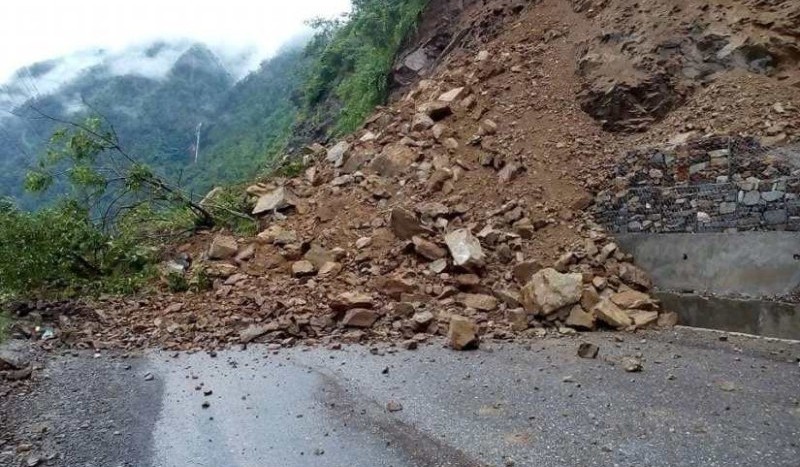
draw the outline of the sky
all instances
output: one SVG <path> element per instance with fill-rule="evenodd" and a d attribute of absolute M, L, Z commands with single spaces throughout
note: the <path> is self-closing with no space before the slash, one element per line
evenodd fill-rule
<path fill-rule="evenodd" d="M 201 0 L 0 0 L 0 44 L 4 44 L 0 57 L 0 83 L 9 78 L 13 72 L 25 65 L 79 51 L 101 48 L 116 52 L 129 46 L 161 39 L 189 39 L 205 42 L 214 48 L 234 52 L 248 49 L 255 50 L 259 59 L 267 58 L 277 50 L 283 42 L 305 31 L 304 21 L 317 16 L 332 17 L 348 10 L 349 0 L 229 0 L 211 2 Z"/>

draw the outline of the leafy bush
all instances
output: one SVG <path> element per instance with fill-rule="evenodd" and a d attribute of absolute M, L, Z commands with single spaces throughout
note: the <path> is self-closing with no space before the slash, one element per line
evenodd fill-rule
<path fill-rule="evenodd" d="M 102 291 L 127 291 L 134 287 L 140 274 L 144 273 L 151 259 L 150 252 L 136 245 L 132 239 L 103 233 L 92 221 L 88 211 L 73 201 L 64 201 L 56 207 L 33 213 L 23 212 L 5 202 L 0 211 L 0 294 L 27 295 L 34 291 L 40 292 L 46 289 L 60 289 L 65 292 L 77 291 L 90 284 L 99 282 L 108 277 L 126 278 L 122 280 L 107 282 Z"/>

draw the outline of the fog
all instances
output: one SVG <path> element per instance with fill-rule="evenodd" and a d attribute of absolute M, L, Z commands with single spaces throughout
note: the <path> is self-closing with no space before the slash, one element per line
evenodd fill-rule
<path fill-rule="evenodd" d="M 112 74 L 135 74 L 155 79 L 164 76 L 178 57 L 195 42 L 203 42 L 215 53 L 235 78 L 240 78 L 278 50 L 286 42 L 310 34 L 305 21 L 314 17 L 334 17 L 349 9 L 349 0 L 294 0 L 290 2 L 274 0 L 227 0 L 223 2 L 211 2 L 180 0 L 140 0 L 136 2 L 122 2 L 118 0 L 74 0 L 67 2 L 48 0 L 4 0 L 0 27 L 0 43 L 6 44 L 0 59 L 0 109 L 7 110 L 29 98 L 51 92 L 89 68 L 102 65 Z"/>

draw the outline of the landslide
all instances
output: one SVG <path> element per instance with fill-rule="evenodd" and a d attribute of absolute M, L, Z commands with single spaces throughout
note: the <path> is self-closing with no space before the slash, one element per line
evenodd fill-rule
<path fill-rule="evenodd" d="M 394 98 L 366 121 L 362 129 L 325 148 L 318 144 L 308 147 L 305 172 L 295 177 L 262 179 L 248 190 L 254 202 L 273 208 L 260 213 L 262 233 L 252 238 L 234 238 L 225 232 L 204 232 L 168 252 L 168 261 L 187 266 L 186 277 L 209 276 L 212 290 L 175 294 L 165 291 L 135 298 L 102 300 L 60 317 L 60 339 L 70 345 L 135 348 L 152 345 L 175 349 L 208 348 L 262 340 L 278 347 L 304 342 L 377 339 L 424 341 L 429 335 L 446 334 L 452 316 L 467 316 L 483 338 L 506 339 L 552 331 L 570 335 L 576 329 L 629 329 L 675 322 L 647 293 L 651 281 L 586 212 L 596 192 L 611 183 L 619 155 L 634 147 L 656 145 L 689 134 L 747 134 L 775 146 L 800 139 L 799 4 L 793 1 L 600 0 L 486 1 L 433 1 L 406 51 L 397 61 Z M 556 310 L 544 311 L 528 287 L 533 276 L 568 282 L 579 276 L 580 296 Z M 455 231 L 462 235 L 460 247 L 445 240 Z M 463 249 L 469 250 L 466 264 L 456 264 Z"/>

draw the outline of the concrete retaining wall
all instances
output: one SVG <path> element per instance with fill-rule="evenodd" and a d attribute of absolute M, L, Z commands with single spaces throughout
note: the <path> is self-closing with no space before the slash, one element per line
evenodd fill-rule
<path fill-rule="evenodd" d="M 746 296 L 756 298 L 771 298 L 788 296 L 800 292 L 800 232 L 748 232 L 744 233 L 652 234 L 628 234 L 615 237 L 624 250 L 634 255 L 635 261 L 652 275 L 657 289 L 662 291 L 689 292 L 727 296 Z"/>
<path fill-rule="evenodd" d="M 666 309 L 676 311 L 683 325 L 753 334 L 779 338 L 800 340 L 800 304 L 794 304 L 762 300 L 743 300 L 715 297 L 704 297 L 692 294 L 683 294 L 662 292 L 656 294 Z"/>

